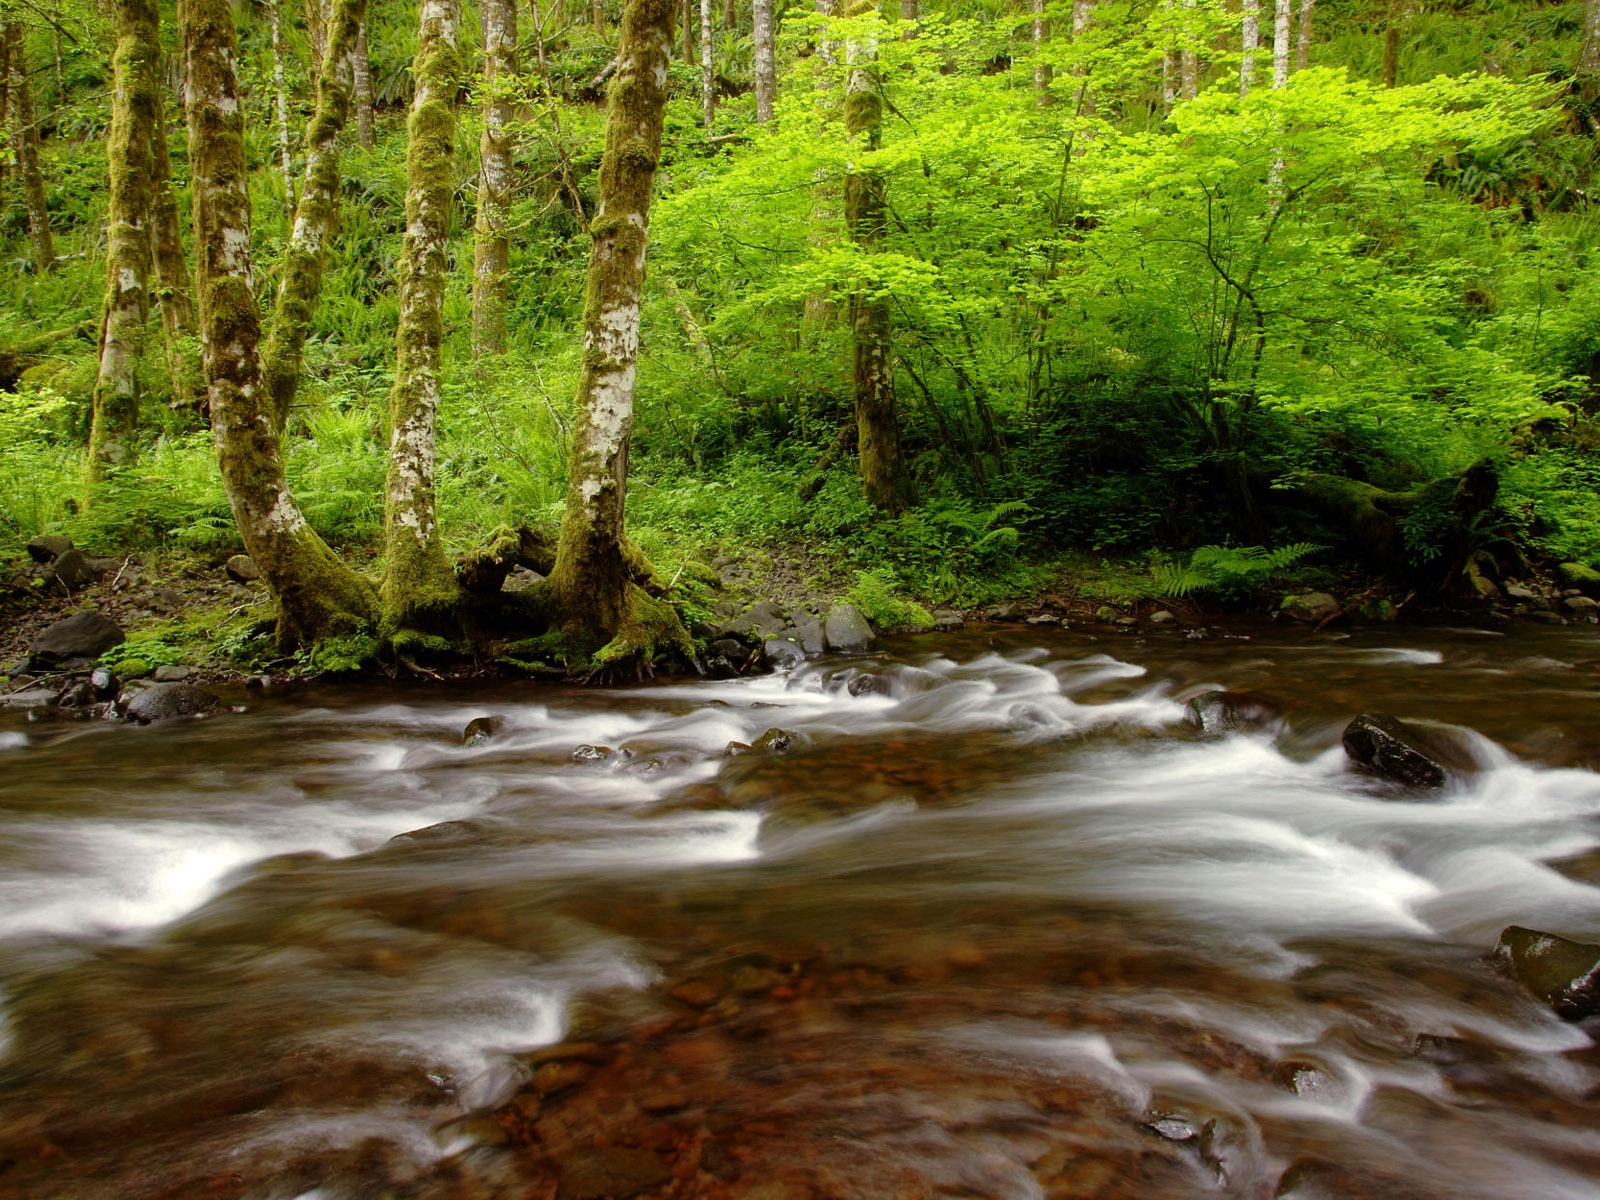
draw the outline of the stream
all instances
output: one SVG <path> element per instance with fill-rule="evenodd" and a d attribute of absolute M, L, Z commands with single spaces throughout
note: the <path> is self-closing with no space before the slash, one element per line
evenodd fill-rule
<path fill-rule="evenodd" d="M 598 690 L 544 686 L 338 687 L 228 699 L 245 710 L 146 727 L 0 716 L 0 1194 L 11 1200 L 723 1197 L 753 1200 L 1170 1197 L 1558 1200 L 1600 1197 L 1600 1049 L 1500 972 L 1488 954 L 1511 923 L 1600 941 L 1600 639 L 1593 628 L 1371 629 L 1327 637 L 1269 624 L 1121 636 L 998 627 L 890 641 L 873 656 L 812 662 L 784 675 Z M 1351 769 L 1338 739 L 1364 708 L 1451 727 L 1475 766 L 1438 793 L 1417 793 Z M 1203 737 L 1184 723 L 1184 702 L 1212 688 L 1251 689 L 1281 700 L 1285 717 L 1262 730 Z M 728 756 L 775 728 L 779 745 Z M 490 731 L 466 745 L 462 731 L 483 716 Z"/>

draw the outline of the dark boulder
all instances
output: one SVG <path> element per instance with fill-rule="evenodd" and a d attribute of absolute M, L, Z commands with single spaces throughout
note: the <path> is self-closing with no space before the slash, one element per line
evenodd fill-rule
<path fill-rule="evenodd" d="M 186 683 L 173 682 L 153 684 L 140 689 L 127 702 L 123 712 L 129 720 L 142 724 L 179 717 L 199 715 L 209 712 L 220 703 L 219 697 L 208 691 Z"/>
<path fill-rule="evenodd" d="M 744 613 L 735 618 L 727 624 L 726 628 L 729 633 L 763 639 L 777 635 L 786 628 L 788 623 L 783 609 L 772 600 L 761 600 Z"/>
<path fill-rule="evenodd" d="M 742 663 L 749 657 L 750 651 L 742 641 L 733 637 L 718 637 L 708 643 L 706 647 L 707 656 L 713 658 L 721 656 L 734 663 Z"/>
<path fill-rule="evenodd" d="M 492 715 L 474 718 L 466 725 L 462 737 L 462 744 L 466 746 L 474 746 L 482 744 L 503 731 L 505 722 L 502 717 Z"/>
<path fill-rule="evenodd" d="M 57 702 L 60 707 L 78 709 L 87 708 L 95 702 L 96 697 L 94 689 L 88 680 L 79 679 L 69 683 L 60 693 Z"/>
<path fill-rule="evenodd" d="M 1520 926 L 1510 926 L 1503 931 L 1494 952 L 1495 959 L 1503 964 L 1522 986 L 1548 1004 L 1557 1015 L 1567 1020 L 1580 1020 L 1600 1015 L 1600 945 L 1582 943 Z"/>
<path fill-rule="evenodd" d="M 892 686 L 889 679 L 884 676 L 876 674 L 865 673 L 852 676 L 847 685 L 847 693 L 853 697 L 864 695 L 879 695 L 888 696 L 892 695 Z"/>
<path fill-rule="evenodd" d="M 751 745 L 753 750 L 777 755 L 781 755 L 799 747 L 800 739 L 798 735 L 782 729 L 774 727 L 767 730 Z"/>
<path fill-rule="evenodd" d="M 36 563 L 51 563 L 64 554 L 74 549 L 74 545 L 70 538 L 63 535 L 41 535 L 30 540 L 27 545 L 28 553 Z"/>
<path fill-rule="evenodd" d="M 614 752 L 610 747 L 587 744 L 579 744 L 572 753 L 571 758 L 572 762 L 593 762 L 604 761 L 610 758 Z"/>
<path fill-rule="evenodd" d="M 78 549 L 69 549 L 54 560 L 48 576 L 49 580 L 70 592 L 81 588 L 98 580 L 100 572 Z"/>
<path fill-rule="evenodd" d="M 112 699 L 120 688 L 119 680 L 109 668 L 103 667 L 97 667 L 91 672 L 89 681 L 98 699 Z"/>
<path fill-rule="evenodd" d="M 1344 749 L 1352 761 L 1378 774 L 1412 787 L 1436 789 L 1444 785 L 1448 772 L 1444 761 L 1445 753 L 1435 739 L 1394 717 L 1378 712 L 1366 712 L 1357 716 L 1346 728 L 1341 739 Z"/>
<path fill-rule="evenodd" d="M 831 606 L 824 625 L 825 638 L 829 649 L 845 653 L 856 653 L 866 650 L 872 641 L 873 635 L 871 627 L 864 615 L 853 605 L 842 603 Z"/>
<path fill-rule="evenodd" d="M 123 631 L 113 622 L 96 611 L 85 610 L 54 623 L 39 634 L 29 647 L 29 660 L 34 669 L 47 669 L 76 660 L 92 660 L 126 640 Z"/>
<path fill-rule="evenodd" d="M 737 666 L 724 655 L 716 655 L 708 658 L 704 664 L 704 671 L 705 677 L 711 680 L 725 680 L 737 678 L 739 673 Z"/>
<path fill-rule="evenodd" d="M 773 637 L 767 639 L 763 645 L 762 651 L 765 661 L 775 669 L 780 670 L 792 669 L 804 663 L 807 655 L 800 643 L 788 637 Z"/>
<path fill-rule="evenodd" d="M 824 623 L 819 617 L 802 609 L 796 609 L 792 615 L 793 630 L 788 635 L 798 643 L 808 658 L 819 657 L 826 650 L 826 639 Z"/>
<path fill-rule="evenodd" d="M 1252 691 L 1219 691 L 1207 691 L 1191 699 L 1186 706 L 1184 717 L 1186 724 L 1204 734 L 1215 735 L 1231 731 L 1252 732 L 1276 728 L 1282 721 L 1282 706 L 1274 698 Z"/>

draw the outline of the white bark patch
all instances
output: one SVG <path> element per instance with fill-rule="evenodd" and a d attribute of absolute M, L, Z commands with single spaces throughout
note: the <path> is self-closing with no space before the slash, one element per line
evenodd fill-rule
<path fill-rule="evenodd" d="M 227 274 L 238 274 L 248 270 L 249 263 L 250 241 L 248 233 L 235 227 L 222 230 L 222 245 L 218 266 Z"/>
<path fill-rule="evenodd" d="M 118 278 L 119 290 L 124 293 L 138 291 L 140 286 L 137 274 L 132 268 L 125 267 L 120 270 Z"/>
<path fill-rule="evenodd" d="M 596 323 L 585 335 L 586 348 L 595 350 L 617 364 L 631 363 L 637 357 L 639 341 L 640 306 L 636 299 L 601 311 Z"/>
<path fill-rule="evenodd" d="M 261 516 L 259 524 L 260 532 L 266 534 L 291 535 L 299 532 L 306 527 L 306 521 L 286 488 L 279 490 L 272 507 Z"/>

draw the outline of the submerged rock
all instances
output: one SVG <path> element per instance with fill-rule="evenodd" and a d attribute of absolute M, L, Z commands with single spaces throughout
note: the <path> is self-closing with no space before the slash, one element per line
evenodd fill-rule
<path fill-rule="evenodd" d="M 29 649 L 29 660 L 33 667 L 46 669 L 76 660 L 92 660 L 126 640 L 123 629 L 95 610 L 85 610 L 51 624 L 35 638 Z"/>
<path fill-rule="evenodd" d="M 611 757 L 613 753 L 611 747 L 581 744 L 572 751 L 571 760 L 575 762 L 590 762 L 603 761 Z"/>
<path fill-rule="evenodd" d="M 1343 733 L 1342 744 L 1350 759 L 1376 773 L 1413 787 L 1436 789 L 1444 785 L 1447 773 L 1437 746 L 1425 734 L 1394 717 L 1378 712 L 1364 712 L 1351 721 Z"/>
<path fill-rule="evenodd" d="M 799 746 L 800 739 L 797 734 L 775 727 L 766 730 L 752 745 L 752 750 L 782 755 Z"/>
<path fill-rule="evenodd" d="M 1188 725 L 1204 734 L 1214 735 L 1230 731 L 1252 732 L 1275 727 L 1280 724 L 1283 716 L 1282 706 L 1274 698 L 1252 691 L 1219 691 L 1206 692 L 1191 699 L 1186 706 L 1184 719 Z"/>
<path fill-rule="evenodd" d="M 220 703 L 219 696 L 187 683 L 173 682 L 152 684 L 141 689 L 128 700 L 124 712 L 129 720 L 142 724 L 183 716 L 199 715 L 210 711 Z"/>
<path fill-rule="evenodd" d="M 837 652 L 856 653 L 866 650 L 873 639 L 871 627 L 864 615 L 854 606 L 846 603 L 839 603 L 831 607 L 824 625 L 824 632 L 828 648 Z"/>
<path fill-rule="evenodd" d="M 1556 1014 L 1566 1020 L 1580 1020 L 1600 1015 L 1600 945 L 1577 942 L 1552 934 L 1518 926 L 1511 926 L 1503 930 L 1493 956 L 1509 969 L 1514 978 L 1528 990 L 1549 1005 Z"/>
<path fill-rule="evenodd" d="M 652 1152 L 638 1148 L 614 1146 L 600 1146 L 575 1151 L 562 1164 L 555 1200 L 623 1200 L 647 1189 L 658 1187 L 673 1178 L 670 1168 Z"/>
<path fill-rule="evenodd" d="M 937 609 L 932 613 L 936 629 L 942 632 L 956 631 L 965 627 L 965 619 L 961 612 L 950 609 Z"/>
<path fill-rule="evenodd" d="M 482 744 L 503 731 L 505 723 L 501 716 L 489 715 L 475 718 L 466 725 L 462 737 L 462 744 L 466 746 L 474 746 Z"/>

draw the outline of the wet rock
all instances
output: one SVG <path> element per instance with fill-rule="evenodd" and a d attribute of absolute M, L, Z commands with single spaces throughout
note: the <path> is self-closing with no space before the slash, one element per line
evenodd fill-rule
<path fill-rule="evenodd" d="M 60 692 L 55 688 L 31 688 L 10 693 L 0 697 L 0 702 L 8 707 L 22 709 L 38 709 L 54 705 Z"/>
<path fill-rule="evenodd" d="M 94 582 L 99 578 L 99 572 L 81 552 L 75 549 L 70 549 L 54 559 L 48 579 L 70 591 L 74 591 Z"/>
<path fill-rule="evenodd" d="M 782 633 L 788 625 L 784 610 L 772 600 L 761 600 L 744 613 L 730 621 L 726 627 L 728 632 L 765 639 Z"/>
<path fill-rule="evenodd" d="M 778 755 L 787 753 L 801 745 L 799 736 L 789 731 L 774 727 L 766 730 L 752 745 L 752 750 Z"/>
<path fill-rule="evenodd" d="M 527 567 L 519 566 L 509 572 L 502 586 L 502 592 L 515 594 L 525 592 L 544 580 L 545 576 Z"/>
<path fill-rule="evenodd" d="M 1008 603 L 992 606 L 984 612 L 987 620 L 998 622 L 1009 622 L 1018 620 L 1022 614 L 1019 606 L 1013 603 Z"/>
<path fill-rule="evenodd" d="M 1189 726 L 1205 734 L 1219 734 L 1230 731 L 1251 732 L 1274 728 L 1281 723 L 1283 712 L 1279 701 L 1260 693 L 1249 691 L 1210 691 L 1194 697 L 1186 706 L 1184 719 Z"/>
<path fill-rule="evenodd" d="M 791 635 L 799 644 L 808 658 L 817 657 L 824 653 L 826 646 L 826 640 L 824 622 L 817 616 L 804 610 L 796 610 L 792 615 L 793 631 Z"/>
<path fill-rule="evenodd" d="M 105 667 L 97 667 L 90 674 L 89 681 L 98 699 L 109 699 L 115 696 L 120 686 L 120 682 L 112 671 Z"/>
<path fill-rule="evenodd" d="M 63 708 L 86 708 L 95 703 L 96 697 L 95 690 L 88 680 L 80 679 L 68 684 L 60 693 L 57 702 Z"/>
<path fill-rule="evenodd" d="M 1050 613 L 1040 613 L 1026 619 L 1026 623 L 1031 626 L 1054 625 L 1060 624 L 1060 618 L 1054 614 Z"/>
<path fill-rule="evenodd" d="M 737 741 L 730 741 L 724 749 L 723 756 L 729 758 L 736 757 L 753 752 L 753 747 L 748 743 Z"/>
<path fill-rule="evenodd" d="M 703 665 L 706 678 L 713 680 L 724 680 L 737 678 L 739 673 L 738 668 L 725 655 L 711 656 Z"/>
<path fill-rule="evenodd" d="M 245 681 L 245 685 L 248 690 L 255 691 L 263 691 L 270 687 L 271 683 L 271 677 L 264 674 L 248 676 Z"/>
<path fill-rule="evenodd" d="M 1554 625 L 1565 625 L 1568 621 L 1558 613 L 1545 610 L 1540 610 L 1526 614 L 1528 619 L 1542 623 Z"/>
<path fill-rule="evenodd" d="M 567 1157 L 562 1166 L 555 1200 L 623 1200 L 650 1188 L 658 1187 L 671 1179 L 672 1174 L 666 1163 L 649 1151 L 631 1147 L 601 1146 L 577 1151 Z"/>
<path fill-rule="evenodd" d="M 249 583 L 260 579 L 260 573 L 259 569 L 250 557 L 244 554 L 236 554 L 227 560 L 224 570 L 229 579 L 237 583 Z"/>
<path fill-rule="evenodd" d="M 1543 598 L 1535 591 L 1522 583 L 1507 583 L 1504 588 L 1505 595 L 1511 599 L 1526 602 L 1540 602 Z"/>
<path fill-rule="evenodd" d="M 1600 596 L 1600 571 L 1583 563 L 1569 562 L 1561 564 L 1557 569 L 1558 576 L 1565 585 L 1577 588 L 1590 596 Z"/>
<path fill-rule="evenodd" d="M 31 558 L 37 563 L 51 563 L 68 552 L 74 550 L 74 544 L 71 539 L 63 535 L 40 535 L 27 542 L 27 550 Z"/>
<path fill-rule="evenodd" d="M 611 757 L 613 752 L 610 747 L 581 744 L 572 751 L 571 760 L 578 763 L 603 761 Z"/>
<path fill-rule="evenodd" d="M 1389 623 L 1398 619 L 1400 609 L 1391 601 L 1385 598 L 1365 601 L 1357 610 L 1358 619 L 1367 623 Z"/>
<path fill-rule="evenodd" d="M 504 718 L 494 715 L 473 718 L 465 727 L 462 737 L 462 745 L 467 746 L 480 745 L 502 732 L 505 726 Z"/>
<path fill-rule="evenodd" d="M 35 669 L 47 669 L 76 660 L 92 660 L 126 640 L 122 629 L 97 611 L 84 610 L 49 626 L 35 638 L 29 649 L 29 661 Z"/>
<path fill-rule="evenodd" d="M 1180 1142 L 1194 1141 L 1200 1137 L 1200 1130 L 1188 1120 L 1174 1116 L 1162 1116 L 1145 1123 L 1145 1127 L 1167 1141 Z"/>
<path fill-rule="evenodd" d="M 152 677 L 157 683 L 183 682 L 189 679 L 194 673 L 192 668 L 180 665 L 163 664 L 155 668 Z"/>
<path fill-rule="evenodd" d="M 213 693 L 186 683 L 173 682 L 169 683 L 155 683 L 141 689 L 127 701 L 123 714 L 130 720 L 142 724 L 184 716 L 199 715 L 210 711 L 220 703 L 220 699 Z"/>
<path fill-rule="evenodd" d="M 745 644 L 737 638 L 729 637 L 720 637 L 709 642 L 706 647 L 706 654 L 711 657 L 723 657 L 734 663 L 741 663 L 749 656 L 749 651 Z"/>
<path fill-rule="evenodd" d="M 1116 619 L 1115 624 L 1120 627 L 1129 628 L 1136 626 L 1138 623 L 1137 618 L 1130 616 L 1127 616 Z"/>
<path fill-rule="evenodd" d="M 1112 607 L 1105 605 L 1098 606 L 1094 613 L 1095 619 L 1101 623 L 1108 624 L 1115 622 L 1119 615 Z"/>
<path fill-rule="evenodd" d="M 389 839 L 391 844 L 434 846 L 458 845 L 475 840 L 481 835 L 481 827 L 473 822 L 461 820 L 450 820 L 399 834 Z"/>
<path fill-rule="evenodd" d="M 1565 597 L 1561 606 L 1563 610 L 1581 616 L 1592 616 L 1600 611 L 1600 601 L 1583 595 Z"/>
<path fill-rule="evenodd" d="M 1340 612 L 1340 605 L 1334 596 L 1323 592 L 1308 592 L 1286 597 L 1280 605 L 1280 611 L 1294 619 L 1307 622 L 1319 622 Z"/>
<path fill-rule="evenodd" d="M 850 679 L 847 685 L 847 693 L 853 697 L 867 694 L 874 694 L 887 696 L 892 694 L 891 682 L 885 677 L 877 674 L 864 673 L 856 675 Z"/>
<path fill-rule="evenodd" d="M 1518 926 L 1510 926 L 1503 931 L 1494 952 L 1495 958 L 1506 966 L 1521 985 L 1548 1004 L 1557 1015 L 1567 1020 L 1580 1020 L 1600 1015 L 1600 945 L 1577 942 L 1552 934 Z"/>
<path fill-rule="evenodd" d="M 788 637 L 770 637 L 763 644 L 762 651 L 765 661 L 777 670 L 788 670 L 803 664 L 806 659 L 806 654 L 800 643 Z"/>
<path fill-rule="evenodd" d="M 828 648 L 836 652 L 857 653 L 867 649 L 873 638 L 872 630 L 866 619 L 855 606 L 841 602 L 831 607 L 824 625 L 825 638 Z"/>
<path fill-rule="evenodd" d="M 936 629 L 942 632 L 956 631 L 965 627 L 965 619 L 960 612 L 950 609 L 937 609 L 932 613 Z"/>
<path fill-rule="evenodd" d="M 1413 787 L 1441 788 L 1446 780 L 1446 768 L 1439 755 L 1439 748 L 1426 734 L 1389 715 L 1377 712 L 1366 712 L 1357 716 L 1346 728 L 1341 742 L 1351 760 L 1381 775 Z"/>
<path fill-rule="evenodd" d="M 1171 624 L 1176 622 L 1176 616 L 1168 610 L 1159 610 L 1149 614 L 1148 620 L 1154 624 Z"/>

